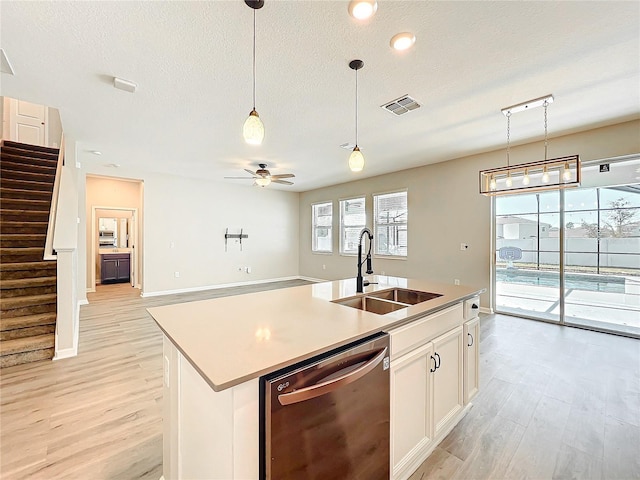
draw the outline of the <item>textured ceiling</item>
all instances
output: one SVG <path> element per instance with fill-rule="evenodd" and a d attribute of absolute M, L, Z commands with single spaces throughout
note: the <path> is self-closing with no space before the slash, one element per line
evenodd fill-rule
<path fill-rule="evenodd" d="M 225 176 L 236 176 L 264 161 L 273 173 L 295 173 L 295 186 L 277 188 L 302 191 L 504 147 L 506 121 L 499 109 L 552 92 L 556 101 L 549 107 L 549 129 L 552 136 L 630 120 L 640 115 L 640 2 L 611 2 L 380 1 L 376 16 L 362 24 L 347 15 L 347 2 L 266 0 L 264 8 L 257 12 L 257 107 L 267 133 L 261 147 L 245 145 L 240 131 L 251 108 L 251 64 L 253 13 L 241 0 L 200 2 L 1 2 L 0 42 L 14 66 L 15 76 L 2 74 L 0 94 L 59 108 L 66 134 L 79 142 L 79 162 L 109 164 L 243 184 L 241 180 L 221 180 Z M 355 76 L 347 63 L 356 57 L 366 64 L 359 72 L 360 125 L 358 142 L 366 158 L 365 170 L 358 174 L 348 171 L 348 152 L 338 145 L 354 141 Z M 512 141 L 521 143 L 542 138 L 542 109 L 512 117 Z M 379 106 L 406 93 L 422 104 L 422 108 L 397 118 Z M 418 39 L 413 49 L 400 55 L 389 48 L 389 38 L 401 31 L 412 31 Z M 139 84 L 134 95 L 112 88 L 114 75 Z M 89 153 L 90 149 L 104 152 L 100 158 Z"/>

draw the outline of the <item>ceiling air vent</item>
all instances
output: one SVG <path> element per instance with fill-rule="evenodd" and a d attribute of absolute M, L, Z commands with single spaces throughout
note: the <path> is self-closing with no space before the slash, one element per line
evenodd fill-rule
<path fill-rule="evenodd" d="M 380 107 L 396 115 L 402 115 L 418 108 L 421 106 L 417 101 L 408 95 L 404 95 L 392 101 L 382 105 Z"/>

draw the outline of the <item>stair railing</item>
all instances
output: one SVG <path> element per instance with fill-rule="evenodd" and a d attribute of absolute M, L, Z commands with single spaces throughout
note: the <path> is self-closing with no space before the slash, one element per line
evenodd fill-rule
<path fill-rule="evenodd" d="M 46 237 L 43 260 L 53 260 L 58 258 L 53 249 L 53 245 L 55 230 L 57 208 L 60 185 L 60 179 L 64 162 L 65 141 L 63 133 L 62 135 L 60 145 L 53 190 Z"/>

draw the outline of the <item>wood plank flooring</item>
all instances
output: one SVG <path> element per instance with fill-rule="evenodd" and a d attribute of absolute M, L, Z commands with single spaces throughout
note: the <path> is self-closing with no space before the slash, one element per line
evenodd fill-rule
<path fill-rule="evenodd" d="M 539 479 L 640 479 L 640 341 L 505 316 L 494 315 L 481 317 L 481 389 L 470 412 L 417 471 L 410 480 L 445 478 L 470 479 L 534 478 Z M 161 333 L 146 312 L 148 307 L 302 284 L 307 282 L 294 281 L 159 297 L 139 298 L 139 291 L 125 285 L 100 286 L 81 310 L 79 357 L 69 359 L 16 366 L 0 371 L 0 479 L 159 479 L 162 472 L 161 406 L 162 390 Z"/>

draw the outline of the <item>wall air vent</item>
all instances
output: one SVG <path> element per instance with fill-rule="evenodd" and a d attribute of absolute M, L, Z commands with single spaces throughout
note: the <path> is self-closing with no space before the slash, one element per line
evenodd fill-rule
<path fill-rule="evenodd" d="M 392 101 L 382 105 L 380 107 L 398 116 L 407 113 L 420 107 L 421 105 L 414 99 L 408 95 L 404 95 Z"/>

